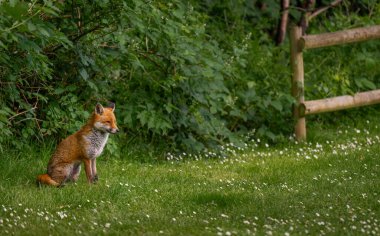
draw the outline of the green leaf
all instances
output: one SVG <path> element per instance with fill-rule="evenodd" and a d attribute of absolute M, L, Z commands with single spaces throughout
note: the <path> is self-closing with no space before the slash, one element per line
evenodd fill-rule
<path fill-rule="evenodd" d="M 280 101 L 272 101 L 271 100 L 270 105 L 276 109 L 276 110 L 281 111 L 283 110 L 283 107 Z"/>
<path fill-rule="evenodd" d="M 0 42 L 0 47 L 1 47 L 6 50 L 8 49 L 7 45 L 5 45 L 2 41 L 1 39 Z M 2 54 L 1 56 L 3 56 Z"/>
<path fill-rule="evenodd" d="M 146 125 L 148 121 L 149 115 L 147 111 L 142 111 L 144 112 L 140 112 L 137 116 L 138 120 L 139 119 L 142 126 Z"/>
<path fill-rule="evenodd" d="M 207 78 L 209 78 L 213 76 L 214 74 L 213 70 L 209 68 L 205 68 L 202 73 L 203 76 Z"/>
<path fill-rule="evenodd" d="M 355 83 L 359 88 L 364 89 L 369 89 L 373 90 L 376 89 L 376 85 L 371 81 L 365 78 L 359 78 L 353 81 L 355 82 Z"/>
<path fill-rule="evenodd" d="M 15 7 L 16 5 L 19 1 L 17 0 L 9 0 L 9 4 L 11 7 Z M 1 2 L 1 4 L 2 4 L 2 3 Z"/>
<path fill-rule="evenodd" d="M 363 78 L 362 83 L 366 88 L 373 90 L 376 89 L 376 85 L 371 81 L 367 80 L 369 79 L 364 79 Z"/>
<path fill-rule="evenodd" d="M 55 94 L 59 95 L 66 91 L 66 89 L 62 88 L 59 88 L 55 89 L 54 93 L 55 91 Z"/>
<path fill-rule="evenodd" d="M 252 81 L 248 81 L 250 82 L 247 82 L 247 85 L 249 89 L 252 89 L 254 86 L 255 88 L 256 82 Z"/>
<path fill-rule="evenodd" d="M 56 9 L 45 7 L 41 9 L 43 10 L 43 12 L 54 16 L 58 16 L 59 15 L 58 13 L 59 9 L 55 8 Z"/>
<path fill-rule="evenodd" d="M 86 80 L 90 77 L 89 76 L 87 72 L 84 68 L 80 69 L 80 72 L 79 70 L 80 74 L 84 80 Z"/>
<path fill-rule="evenodd" d="M 37 28 L 33 23 L 29 21 L 27 24 L 28 30 L 31 31 L 31 32 L 36 30 Z"/>
<path fill-rule="evenodd" d="M 6 116 L 2 115 L 0 115 L 0 123 L 3 123 L 8 124 L 9 122 Z"/>
<path fill-rule="evenodd" d="M 211 106 L 210 109 L 211 114 L 216 114 L 217 112 L 217 108 L 215 106 Z"/>
<path fill-rule="evenodd" d="M 41 34 L 47 37 L 50 37 L 51 36 L 49 32 L 45 29 L 41 27 L 38 28 L 38 29 Z"/>

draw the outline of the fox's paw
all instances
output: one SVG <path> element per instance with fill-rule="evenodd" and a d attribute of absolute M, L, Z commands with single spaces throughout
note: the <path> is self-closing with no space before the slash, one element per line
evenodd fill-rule
<path fill-rule="evenodd" d="M 97 183 L 99 179 L 98 176 L 99 175 L 94 175 L 92 181 L 92 183 Z"/>

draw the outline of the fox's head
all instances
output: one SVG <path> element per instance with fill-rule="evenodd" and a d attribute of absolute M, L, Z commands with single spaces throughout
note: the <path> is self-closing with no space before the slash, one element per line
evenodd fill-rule
<path fill-rule="evenodd" d="M 116 119 L 115 114 L 114 116 L 115 105 L 116 104 L 112 103 L 108 107 L 104 107 L 99 103 L 96 104 L 94 115 L 94 124 L 93 124 L 95 128 L 101 131 L 114 134 L 118 132 L 119 130 L 117 126 Z"/>

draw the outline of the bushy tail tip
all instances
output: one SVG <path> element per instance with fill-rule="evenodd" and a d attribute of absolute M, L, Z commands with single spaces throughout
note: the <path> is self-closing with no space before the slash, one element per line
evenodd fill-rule
<path fill-rule="evenodd" d="M 47 174 L 41 174 L 43 175 L 38 175 L 37 180 L 36 182 L 38 187 L 41 187 L 43 185 L 48 185 L 57 187 L 61 185 L 55 181 Z"/>

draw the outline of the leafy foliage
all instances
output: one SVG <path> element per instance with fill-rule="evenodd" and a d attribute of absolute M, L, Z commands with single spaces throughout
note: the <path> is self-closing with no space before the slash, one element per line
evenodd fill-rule
<path fill-rule="evenodd" d="M 274 141 L 289 134 L 292 129 L 290 112 L 293 101 L 289 94 L 289 51 L 287 46 L 275 47 L 272 38 L 281 12 L 277 1 L 159 1 L 132 0 L 128 1 L 37 1 L 28 2 L 13 0 L 0 3 L 0 103 L 0 143 L 10 142 L 17 147 L 22 147 L 20 140 L 42 140 L 46 137 L 63 137 L 78 129 L 92 110 L 95 102 L 116 101 L 119 125 L 127 135 L 122 135 L 122 141 L 136 137 L 155 142 L 164 142 L 173 148 L 199 150 L 226 142 L 238 143 L 242 136 L 251 133 Z M 364 44 L 317 51 L 307 52 L 307 87 L 307 97 L 330 96 L 378 87 L 377 49 L 380 43 L 370 42 Z M 310 32 L 322 32 L 362 25 L 378 24 L 380 19 L 376 13 L 380 8 L 378 3 L 354 1 L 324 16 L 330 20 L 315 21 L 310 27 Z M 354 4 L 362 10 L 357 12 L 351 12 Z M 291 14 L 296 18 L 301 16 L 293 8 Z M 115 152 L 116 145 L 112 144 L 111 152 Z M 348 19 L 345 12 L 350 12 Z"/>

